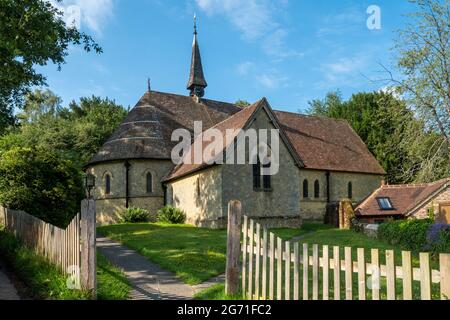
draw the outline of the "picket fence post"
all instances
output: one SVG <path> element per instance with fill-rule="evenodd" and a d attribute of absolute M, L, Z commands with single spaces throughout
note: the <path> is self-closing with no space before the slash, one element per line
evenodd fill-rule
<path fill-rule="evenodd" d="M 237 295 L 239 288 L 239 262 L 240 258 L 241 220 L 241 203 L 238 201 L 231 201 L 228 206 L 228 223 L 227 246 L 226 275 L 225 291 L 227 295 Z"/>

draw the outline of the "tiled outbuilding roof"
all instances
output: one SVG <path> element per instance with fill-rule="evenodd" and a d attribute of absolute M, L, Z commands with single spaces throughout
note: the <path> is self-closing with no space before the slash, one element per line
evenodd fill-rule
<path fill-rule="evenodd" d="M 441 191 L 450 186 L 450 179 L 444 179 L 433 183 L 410 185 L 385 185 L 378 189 L 358 206 L 355 211 L 357 215 L 364 216 L 394 216 L 399 215 L 403 216 L 408 214 L 419 207 L 424 204 Z M 389 198 L 393 208 L 389 210 L 382 210 L 378 202 L 378 198 Z"/>
<path fill-rule="evenodd" d="M 339 120 L 323 117 L 310 116 L 278 111 L 274 111 L 280 123 L 307 169 L 314 169 L 332 171 L 367 173 L 384 175 L 385 171 L 370 152 L 367 147 L 361 139 L 345 120 Z"/>

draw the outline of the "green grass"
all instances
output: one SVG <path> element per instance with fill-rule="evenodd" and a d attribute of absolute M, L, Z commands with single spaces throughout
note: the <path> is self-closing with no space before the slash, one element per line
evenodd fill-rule
<path fill-rule="evenodd" d="M 135 250 L 163 268 L 173 272 L 186 283 L 191 285 L 198 284 L 224 272 L 226 260 L 226 230 L 215 230 L 196 228 L 192 226 L 184 225 L 172 225 L 156 223 L 144 223 L 142 224 L 125 224 L 99 227 L 97 232 L 122 243 L 131 249 Z"/>
<path fill-rule="evenodd" d="M 301 229 L 281 228 L 271 229 L 268 231 L 272 232 L 283 240 L 288 241 L 294 238 L 301 237 L 305 237 L 309 234 L 321 230 L 327 230 L 333 228 L 320 222 L 311 220 L 312 221 L 305 220 L 302 225 Z"/>
<path fill-rule="evenodd" d="M 126 278 L 122 271 L 114 266 L 101 254 L 97 252 L 97 298 L 100 300 L 125 300 L 129 297 L 130 287 L 129 283 Z"/>
<path fill-rule="evenodd" d="M 239 294 L 235 296 L 227 296 L 225 293 L 225 285 L 224 283 L 220 283 L 202 291 L 194 295 L 194 299 L 197 300 L 223 300 L 221 301 L 230 300 L 242 300 L 242 296 L 243 295 Z"/>
<path fill-rule="evenodd" d="M 22 245 L 20 241 L 10 234 L 0 228 L 0 256 L 11 269 L 24 285 L 26 289 L 26 295 L 33 299 L 70 300 L 85 300 L 91 298 L 90 294 L 79 290 L 69 289 L 67 286 L 67 277 L 62 274 L 59 269 L 42 257 L 36 254 L 31 250 Z M 108 262 L 104 256 L 97 254 L 97 296 L 99 300 L 120 300 L 127 299 L 130 289 L 130 287 L 122 272 Z"/>
<path fill-rule="evenodd" d="M 13 270 L 16 275 L 23 283 L 27 288 L 27 296 L 37 299 L 68 300 L 90 299 L 90 294 L 79 290 L 72 290 L 67 287 L 67 277 L 63 276 L 57 268 L 46 260 L 25 247 L 12 235 L 0 229 L 0 255 L 5 263 Z"/>

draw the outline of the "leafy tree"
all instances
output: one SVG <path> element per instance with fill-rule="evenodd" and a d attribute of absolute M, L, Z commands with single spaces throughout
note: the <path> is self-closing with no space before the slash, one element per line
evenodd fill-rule
<path fill-rule="evenodd" d="M 58 226 L 65 227 L 79 209 L 79 204 L 82 197 L 82 181 L 80 173 L 69 160 L 65 160 L 59 155 L 49 150 L 24 148 L 15 148 L 3 153 L 0 157 L 0 203 L 8 208 L 23 210 L 33 215 Z"/>
<path fill-rule="evenodd" d="M 81 169 L 84 164 L 93 156 L 105 141 L 113 132 L 125 117 L 127 113 L 125 109 L 111 100 L 97 97 L 81 98 L 79 103 L 73 101 L 68 108 L 62 107 L 60 98 L 50 91 L 42 91 L 38 90 L 26 96 L 23 112 L 18 115 L 20 127 L 16 128 L 0 139 L 0 153 L 16 146 L 34 148 L 38 147 L 51 150 L 60 154 L 66 159 L 71 160 L 77 168 Z"/>
<path fill-rule="evenodd" d="M 251 105 L 248 101 L 244 100 L 239 100 L 235 102 L 235 105 L 241 108 L 245 108 Z"/>
<path fill-rule="evenodd" d="M 44 0 L 0 0 L 0 64 L 2 68 L 0 75 L 0 134 L 7 125 L 14 124 L 13 108 L 22 106 L 24 95 L 29 92 L 31 87 L 45 85 L 45 77 L 36 70 L 36 66 L 44 66 L 50 61 L 60 68 L 68 54 L 68 45 L 82 45 L 85 51 L 93 50 L 99 54 L 102 50 L 98 44 L 88 35 L 79 31 L 74 27 L 69 27 L 63 20 L 63 14 L 48 1 Z"/>
<path fill-rule="evenodd" d="M 394 79 L 391 74 L 391 81 L 398 85 L 410 105 L 426 120 L 428 125 L 437 129 L 443 141 L 442 147 L 450 148 L 450 53 L 450 2 L 446 0 L 410 0 L 418 6 L 418 11 L 409 15 L 411 21 L 407 27 L 400 31 L 396 47 L 398 54 L 398 68 L 404 77 L 401 81 Z"/>
<path fill-rule="evenodd" d="M 322 100 L 314 100 L 310 102 L 309 113 L 318 115 L 347 120 L 387 172 L 387 179 L 390 183 L 429 182 L 446 176 L 447 167 L 446 162 L 448 158 L 443 149 L 439 152 L 435 152 L 435 157 L 428 158 L 429 151 L 436 149 L 439 144 L 439 135 L 433 132 L 427 132 L 425 122 L 416 118 L 414 112 L 410 111 L 405 102 L 396 98 L 392 93 L 380 92 L 354 94 L 348 101 L 343 101 L 339 92 L 331 92 Z"/>

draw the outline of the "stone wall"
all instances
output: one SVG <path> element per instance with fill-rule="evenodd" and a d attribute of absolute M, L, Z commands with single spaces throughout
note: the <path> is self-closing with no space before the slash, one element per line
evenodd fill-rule
<path fill-rule="evenodd" d="M 93 191 L 93 195 L 96 201 L 97 211 L 97 220 L 99 224 L 108 224 L 118 222 L 119 213 L 125 208 L 126 200 L 126 173 L 125 162 L 121 161 L 114 161 L 116 162 L 101 163 L 88 168 L 88 172 L 92 173 L 96 178 L 96 186 Z M 164 206 L 164 192 L 161 181 L 166 174 L 168 174 L 173 166 L 172 162 L 168 160 L 130 160 L 131 167 L 129 173 L 129 206 L 134 206 L 146 209 L 155 217 L 157 210 Z M 153 182 L 153 193 L 147 193 L 147 189 L 146 176 L 148 172 L 152 172 Z M 105 195 L 105 178 L 108 173 L 111 178 L 111 191 L 109 195 Z"/>
<path fill-rule="evenodd" d="M 327 200 L 327 186 L 326 171 L 302 169 L 300 169 L 300 177 L 299 181 L 300 191 L 300 213 L 303 219 L 311 219 L 322 220 L 326 212 Z M 375 190 L 380 187 L 383 177 L 378 175 L 357 173 L 352 173 L 330 172 L 330 202 L 335 203 L 348 198 L 348 183 L 352 182 L 352 202 L 357 203 L 361 201 L 371 194 Z M 303 183 L 305 179 L 308 180 L 308 198 L 303 198 Z M 314 192 L 314 186 L 316 179 L 319 183 L 320 189 L 319 197 L 316 199 Z"/>
<path fill-rule="evenodd" d="M 216 226 L 223 217 L 222 198 L 222 166 L 215 166 L 200 172 L 170 183 L 169 187 L 171 190 L 172 197 L 171 201 L 174 206 L 182 210 L 186 213 L 187 223 L 199 226 L 209 227 L 210 226 Z"/>
<path fill-rule="evenodd" d="M 301 224 L 299 196 L 300 192 L 299 186 L 296 182 L 299 178 L 299 170 L 283 141 L 280 138 L 279 162 L 280 164 L 279 173 L 271 177 L 271 191 L 254 190 L 253 185 L 253 167 L 251 164 L 243 165 L 223 165 L 223 211 L 222 215 L 226 217 L 227 203 L 231 200 L 238 200 L 242 202 L 243 213 L 266 226 L 271 227 L 275 226 L 282 227 L 299 227 Z M 250 128 L 275 129 L 266 112 L 262 110 L 257 116 Z"/>

